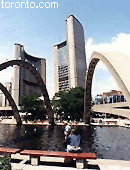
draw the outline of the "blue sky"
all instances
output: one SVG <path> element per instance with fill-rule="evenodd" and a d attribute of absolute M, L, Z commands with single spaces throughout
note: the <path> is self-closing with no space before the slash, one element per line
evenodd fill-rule
<path fill-rule="evenodd" d="M 110 49 L 114 49 L 113 44 L 116 44 L 116 50 L 118 50 L 117 45 L 120 50 L 119 41 L 123 41 L 127 44 L 124 44 L 126 50 L 128 48 L 128 44 L 130 33 L 130 1 L 128 0 L 122 1 L 124 0 L 74 0 L 48 0 L 50 2 L 57 1 L 59 5 L 58 9 L 39 9 L 32 9 L 8 8 L 8 9 L 0 7 L 0 62 L 6 59 L 12 59 L 13 57 L 14 43 L 19 43 L 23 44 L 27 53 L 41 57 L 45 58 L 47 61 L 47 84 L 50 95 L 53 93 L 53 65 L 52 61 L 53 55 L 53 45 L 62 41 L 65 40 L 65 20 L 67 16 L 71 14 L 75 15 L 82 24 L 84 28 L 86 45 L 87 60 L 90 56 L 90 51 L 96 48 L 97 50 L 101 48 L 107 49 L 108 45 Z M 115 88 L 118 88 L 107 69 L 103 66 L 99 66 L 96 70 L 95 74 L 94 79 L 93 87 L 94 95 L 103 91 Z M 7 71 L 2 73 L 0 81 L 4 82 L 12 78 L 11 72 L 8 68 Z M 47 0 L 37 0 L 33 0 L 33 2 L 41 2 L 39 1 L 47 2 Z M 104 82 L 104 87 L 101 87 L 100 81 Z M 114 83 L 108 87 L 108 83 L 112 84 L 110 82 Z M 18 3 L 23 0 L 17 0 Z M 9 76 L 11 78 L 6 78 Z M 13 1 L 16 2 L 16 0 Z"/>

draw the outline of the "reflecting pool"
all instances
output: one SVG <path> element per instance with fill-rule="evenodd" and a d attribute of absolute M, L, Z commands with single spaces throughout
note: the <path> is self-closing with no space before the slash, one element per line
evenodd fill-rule
<path fill-rule="evenodd" d="M 64 126 L 56 126 L 53 128 L 49 126 L 29 125 L 15 126 L 17 125 L 5 125 L 1 124 L 0 127 L 0 146 L 3 147 L 10 147 L 24 149 L 46 150 L 59 151 L 65 151 L 66 148 L 64 144 Z M 93 127 L 79 126 L 79 130 L 82 140 L 81 147 L 84 153 L 85 152 L 93 152 L 97 154 L 98 158 L 110 159 L 129 160 L 130 162 L 130 128 L 116 127 Z"/>

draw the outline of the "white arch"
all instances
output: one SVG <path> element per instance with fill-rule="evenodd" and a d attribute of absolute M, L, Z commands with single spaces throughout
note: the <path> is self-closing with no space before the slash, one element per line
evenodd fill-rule
<path fill-rule="evenodd" d="M 114 78 L 120 88 L 126 99 L 129 106 L 130 108 L 130 58 L 122 54 L 114 52 L 103 52 L 102 54 L 98 52 L 93 52 L 93 53 L 89 61 L 89 66 L 87 72 L 86 85 L 85 90 L 84 107 L 84 121 L 87 123 L 89 123 L 90 119 L 91 107 L 91 93 L 92 81 L 95 68 L 97 64 L 100 60 L 104 63 Z"/>
<path fill-rule="evenodd" d="M 129 57 L 124 55 L 120 53 L 114 52 L 102 52 L 104 53 L 93 52 L 92 57 L 91 55 L 90 62 L 91 62 L 93 58 L 101 60 L 106 66 L 114 78 L 124 95 L 126 99 L 130 106 L 130 59 Z"/>

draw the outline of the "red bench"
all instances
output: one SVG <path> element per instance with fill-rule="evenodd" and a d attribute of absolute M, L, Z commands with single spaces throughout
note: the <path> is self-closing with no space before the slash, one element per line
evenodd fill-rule
<path fill-rule="evenodd" d="M 11 158 L 11 154 L 15 154 L 21 151 L 19 150 L 21 149 L 13 148 L 6 148 L 0 147 L 0 153 L 4 154 L 2 153 L 8 153 Z"/>
<path fill-rule="evenodd" d="M 77 169 L 80 165 L 80 169 L 82 166 L 82 169 L 84 165 L 83 164 L 83 160 L 90 159 L 97 159 L 97 156 L 93 153 L 71 153 L 67 152 L 53 151 L 49 151 L 33 150 L 24 150 L 19 153 L 22 155 L 30 155 L 31 164 L 35 166 L 37 166 L 40 159 L 40 156 L 56 157 L 60 157 L 70 159 L 76 159 L 76 163 Z"/>

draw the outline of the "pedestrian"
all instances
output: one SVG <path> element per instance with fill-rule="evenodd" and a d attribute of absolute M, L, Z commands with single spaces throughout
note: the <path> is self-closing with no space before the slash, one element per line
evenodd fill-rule
<path fill-rule="evenodd" d="M 65 127 L 64 131 L 65 139 L 68 137 L 71 131 L 71 127 L 66 121 L 65 126 Z"/>

